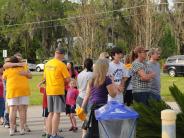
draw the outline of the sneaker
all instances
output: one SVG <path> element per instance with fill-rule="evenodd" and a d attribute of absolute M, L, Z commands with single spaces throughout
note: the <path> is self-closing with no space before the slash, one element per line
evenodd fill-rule
<path fill-rule="evenodd" d="M 15 130 L 14 129 L 10 129 L 9 134 L 11 136 L 15 135 Z"/>
<path fill-rule="evenodd" d="M 45 137 L 47 135 L 46 132 L 43 132 L 42 135 L 42 137 Z"/>
<path fill-rule="evenodd" d="M 4 124 L 5 129 L 6 128 L 10 128 L 10 125 L 8 124 Z"/>
<path fill-rule="evenodd" d="M 73 132 L 76 132 L 78 129 L 78 127 L 73 127 Z"/>
<path fill-rule="evenodd" d="M 20 135 L 24 135 L 25 134 L 25 130 L 23 129 L 20 130 Z"/>
<path fill-rule="evenodd" d="M 57 135 L 53 136 L 49 137 L 51 138 L 64 138 L 64 137 Z"/>
<path fill-rule="evenodd" d="M 15 132 L 18 132 L 17 127 L 16 125 L 15 128 Z"/>
<path fill-rule="evenodd" d="M 52 137 L 50 136 L 52 135 L 47 134 L 44 136 L 42 137 L 48 138 Z"/>
<path fill-rule="evenodd" d="M 25 132 L 31 132 L 30 128 L 27 126 L 29 125 L 25 125 Z"/>
<path fill-rule="evenodd" d="M 63 132 L 62 127 L 61 129 L 60 127 L 59 132 Z"/>
<path fill-rule="evenodd" d="M 73 127 L 74 128 L 72 125 L 71 128 L 67 131 L 73 131 Z"/>

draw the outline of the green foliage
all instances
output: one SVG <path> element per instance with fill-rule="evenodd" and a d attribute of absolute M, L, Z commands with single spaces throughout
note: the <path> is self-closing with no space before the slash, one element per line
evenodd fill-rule
<path fill-rule="evenodd" d="M 165 109 L 170 109 L 170 107 L 163 101 L 155 101 L 151 100 L 149 106 L 144 106 L 146 105 L 136 103 L 133 107 L 139 113 L 140 117 L 138 120 L 137 127 L 137 138 L 160 138 L 161 136 L 161 111 Z M 170 86 L 169 89 L 171 93 L 179 107 L 181 112 L 177 114 L 176 127 L 176 134 L 177 138 L 183 138 L 184 134 L 184 95 L 180 89 L 174 84 L 172 85 L 174 86 Z"/>
<path fill-rule="evenodd" d="M 174 83 L 173 86 L 170 86 L 169 89 L 172 95 L 179 106 L 182 113 L 183 112 L 184 114 L 184 95 L 178 88 Z"/>
<path fill-rule="evenodd" d="M 149 105 L 150 106 L 146 106 L 142 104 L 136 103 L 134 104 L 134 108 L 139 114 L 140 115 L 138 121 L 136 131 L 137 138 L 160 138 L 161 136 L 161 112 L 162 110 L 170 108 L 164 101 L 158 101 L 150 100 Z"/>
<path fill-rule="evenodd" d="M 173 35 L 172 36 L 171 28 L 168 24 L 165 28 L 164 34 L 162 38 L 159 43 L 159 45 L 162 50 L 161 58 L 162 56 L 162 58 L 166 58 L 172 55 L 176 54 L 177 51 L 175 39 Z"/>
<path fill-rule="evenodd" d="M 184 126 L 183 128 L 184 124 L 184 95 L 180 89 L 178 89 L 178 88 L 174 83 L 172 87 L 171 85 L 169 88 L 171 93 L 179 107 L 181 112 L 178 114 L 177 113 L 176 128 L 176 137 L 179 138 L 183 138 L 184 134 Z"/>

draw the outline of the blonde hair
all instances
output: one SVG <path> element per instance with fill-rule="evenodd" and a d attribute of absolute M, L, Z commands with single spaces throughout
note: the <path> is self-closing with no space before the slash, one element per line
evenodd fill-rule
<path fill-rule="evenodd" d="M 109 57 L 109 56 L 108 52 L 102 52 L 99 57 L 99 59 L 104 59 L 108 57 Z"/>
<path fill-rule="evenodd" d="M 101 86 L 104 82 L 108 71 L 109 65 L 109 61 L 106 59 L 98 59 L 95 64 L 93 72 L 94 75 L 92 81 L 93 81 L 93 85 L 96 87 L 97 87 Z"/>
<path fill-rule="evenodd" d="M 74 85 L 77 85 L 77 81 L 75 79 L 71 78 L 69 84 L 73 82 L 76 84 Z"/>

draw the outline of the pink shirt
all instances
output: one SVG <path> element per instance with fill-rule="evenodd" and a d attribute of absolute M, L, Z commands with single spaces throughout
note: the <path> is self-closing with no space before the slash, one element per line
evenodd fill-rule
<path fill-rule="evenodd" d="M 68 88 L 66 99 L 66 103 L 67 105 L 71 105 L 72 106 L 76 104 L 76 100 L 79 92 L 76 88 Z"/>

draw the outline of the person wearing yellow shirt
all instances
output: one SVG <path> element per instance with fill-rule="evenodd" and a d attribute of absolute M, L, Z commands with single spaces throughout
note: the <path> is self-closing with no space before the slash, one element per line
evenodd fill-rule
<path fill-rule="evenodd" d="M 62 61 L 62 60 L 64 57 L 64 50 L 61 48 L 56 48 L 54 58 L 50 60 L 45 64 L 44 73 L 44 77 L 46 81 L 46 89 L 48 104 L 48 111 L 49 113 L 47 123 L 47 133 L 48 133 L 47 137 L 50 138 L 62 138 L 61 136 L 57 135 L 60 118 L 60 113 L 65 111 L 65 104 L 64 97 L 65 91 L 64 91 L 66 83 L 68 83 L 70 80 L 70 75 L 68 71 L 67 66 Z"/>
<path fill-rule="evenodd" d="M 21 53 L 18 52 L 13 55 L 17 58 L 18 58 L 19 62 L 17 63 L 11 63 L 10 61 L 6 62 L 5 63 L 3 66 L 4 69 L 6 69 L 14 67 L 23 67 L 28 71 L 29 71 L 28 66 L 29 65 L 25 62 L 28 62 L 24 59 L 23 58 L 21 54 Z M 26 132 L 31 132 L 31 131 L 27 124 L 27 115 L 28 105 L 25 105 L 26 114 L 25 119 L 26 120 L 25 127 L 24 128 Z M 29 73 L 30 75 L 32 74 L 30 73 Z M 16 128 L 15 131 L 17 131 Z"/>
<path fill-rule="evenodd" d="M 10 108 L 10 136 L 14 135 L 15 134 L 16 120 L 16 114 L 17 110 L 19 111 L 20 121 L 20 133 L 21 135 L 25 134 L 26 113 L 26 106 L 28 105 L 29 99 L 28 99 L 30 94 L 29 85 L 28 79 L 32 77 L 32 76 L 29 71 L 27 71 L 26 67 L 13 67 L 11 68 L 7 68 L 4 72 L 3 77 L 6 81 L 6 86 L 7 90 L 6 97 L 8 104 L 8 105 Z M 11 56 L 13 57 L 10 57 L 10 62 L 13 63 L 17 63 L 20 61 L 15 56 Z"/>

